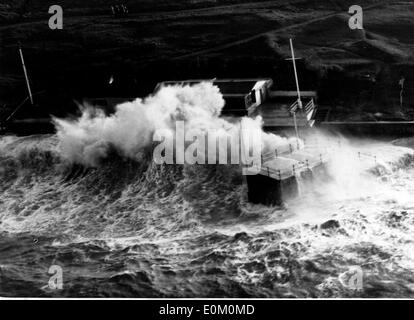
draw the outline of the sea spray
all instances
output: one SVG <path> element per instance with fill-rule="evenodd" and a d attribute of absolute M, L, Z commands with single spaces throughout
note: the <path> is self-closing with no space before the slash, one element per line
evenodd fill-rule
<path fill-rule="evenodd" d="M 114 114 L 106 115 L 101 111 L 92 110 L 87 108 L 79 119 L 75 120 L 54 119 L 57 129 L 57 135 L 62 157 L 74 163 L 79 163 L 90 166 L 97 166 L 100 160 L 106 156 L 109 150 L 114 149 L 122 156 L 137 160 L 142 159 L 142 149 L 154 142 L 154 133 L 159 142 L 159 136 L 174 137 L 175 128 L 178 121 L 183 121 L 186 129 L 199 136 L 204 136 L 209 132 L 214 132 L 218 137 L 223 136 L 231 140 L 236 133 L 240 135 L 240 130 L 250 132 L 259 131 L 261 136 L 260 147 L 257 142 L 248 144 L 247 150 L 250 153 L 254 153 L 254 147 L 258 147 L 261 152 L 275 152 L 276 149 L 283 150 L 291 148 L 295 149 L 303 146 L 302 142 L 298 141 L 294 138 L 288 139 L 262 131 L 262 119 L 258 117 L 254 119 L 246 118 L 235 123 L 227 121 L 219 117 L 225 102 L 218 88 L 210 83 L 201 83 L 191 86 L 170 86 L 164 87 L 156 93 L 144 99 L 139 98 L 134 101 L 118 105 Z M 189 143 L 185 144 L 174 141 L 175 154 L 185 154 L 185 149 Z M 221 154 L 229 152 L 229 147 L 225 146 Z M 207 156 L 203 153 L 203 158 Z M 248 137 L 245 142 L 249 141 Z"/>
<path fill-rule="evenodd" d="M 230 165 L 157 165 L 152 159 L 152 133 L 156 126 L 146 122 L 141 124 L 149 128 L 148 143 L 135 142 L 133 138 L 140 130 L 122 128 L 111 138 L 109 129 L 120 123 L 117 114 L 93 116 L 92 112 L 75 121 L 58 120 L 62 125 L 57 136 L 5 137 L 0 139 L 1 160 L 0 233 L 1 296 L 43 296 L 48 295 L 75 296 L 82 292 L 83 296 L 180 297 L 249 297 L 413 297 L 412 282 L 414 216 L 412 150 L 374 141 L 347 141 L 341 138 L 341 144 L 325 139 L 316 143 L 315 150 L 327 148 L 333 154 L 328 169 L 332 181 L 319 181 L 317 176 L 302 192 L 301 198 L 290 202 L 286 208 L 272 208 L 246 203 L 242 196 L 244 187 L 239 167 Z M 49 277 L 47 271 L 51 265 L 61 265 L 64 275 L 64 290 L 58 293 L 43 291 Z M 69 162 L 96 166 L 83 173 L 66 180 L 58 169 Z M 362 290 L 353 290 L 341 276 L 359 265 L 363 275 Z M 275 147 L 289 149 L 288 141 L 274 135 L 264 136 L 280 141 Z M 385 177 L 371 174 L 370 168 L 383 165 Z M 227 122 L 213 116 L 214 124 L 227 129 Z M 359 151 L 376 157 L 358 157 Z M 242 214 L 246 209 L 256 214 L 247 216 Z M 264 143 L 270 152 L 274 145 Z M 255 126 L 260 121 L 250 119 Z"/>

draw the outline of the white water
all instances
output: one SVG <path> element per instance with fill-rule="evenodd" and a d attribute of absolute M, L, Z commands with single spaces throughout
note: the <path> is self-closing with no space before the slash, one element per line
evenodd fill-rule
<path fill-rule="evenodd" d="M 150 160 L 136 157 L 146 140 L 134 140 L 145 128 L 135 129 L 133 116 L 123 114 L 142 102 L 138 101 L 119 108 L 119 112 L 112 116 L 85 117 L 75 122 L 61 121 L 58 136 L 4 137 L 0 138 L 0 240 L 0 265 L 3 283 L 1 295 L 51 295 L 43 289 L 48 281 L 48 269 L 53 263 L 62 266 L 65 276 L 65 289 L 57 295 L 117 296 L 164 297 L 246 296 L 263 297 L 413 297 L 414 235 L 414 186 L 413 149 L 385 142 L 340 139 L 340 143 L 320 134 L 315 147 L 328 150 L 331 155 L 329 169 L 331 181 L 315 180 L 313 184 L 302 187 L 301 197 L 288 203 L 286 208 L 274 208 L 249 204 L 246 200 L 246 188 L 240 176 L 240 171 L 230 166 L 157 166 Z M 340 278 L 349 274 L 356 265 L 364 273 L 362 290 L 355 290 L 344 285 Z M 96 167 L 77 175 L 72 173 L 68 161 L 92 164 Z M 131 119 L 131 126 L 114 130 L 124 117 Z M 105 158 L 110 144 L 122 155 Z M 405 140 L 403 145 L 412 146 L 412 140 Z M 203 92 L 215 89 L 200 87 Z M 324 223 L 331 220 L 330 226 L 322 227 Z M 176 95 L 181 89 L 172 89 Z"/>

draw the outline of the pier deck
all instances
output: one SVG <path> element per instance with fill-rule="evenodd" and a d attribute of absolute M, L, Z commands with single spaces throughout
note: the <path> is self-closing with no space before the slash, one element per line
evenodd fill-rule
<path fill-rule="evenodd" d="M 299 175 L 303 172 L 311 170 L 328 162 L 330 157 L 328 149 L 310 145 L 302 149 L 296 150 L 292 150 L 292 148 L 286 148 L 282 151 L 276 150 L 273 152 L 268 152 L 262 155 L 262 162 L 260 170 L 256 170 L 255 174 L 266 176 L 276 180 L 285 180 L 295 176 Z"/>
<path fill-rule="evenodd" d="M 270 151 L 262 155 L 261 168 L 247 168 L 245 173 L 248 189 L 248 197 L 249 201 L 256 204 L 273 205 L 281 205 L 284 201 L 299 195 L 299 180 L 312 180 L 316 172 L 316 176 L 324 175 L 325 164 L 329 161 L 329 150 L 320 148 L 317 144 L 307 146 L 295 151 L 291 145 L 278 150 Z"/>

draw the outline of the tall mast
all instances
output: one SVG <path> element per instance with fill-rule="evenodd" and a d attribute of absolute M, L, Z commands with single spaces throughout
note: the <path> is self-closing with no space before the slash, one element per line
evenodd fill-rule
<path fill-rule="evenodd" d="M 294 52 L 292 39 L 290 37 L 290 44 L 292 59 L 291 58 L 293 65 L 295 78 L 297 91 L 298 99 L 298 107 L 301 108 L 302 108 L 302 104 L 301 99 L 299 85 L 297 72 L 296 65 L 296 60 Z"/>
<path fill-rule="evenodd" d="M 296 65 L 296 60 L 294 52 L 292 39 L 290 37 L 290 46 L 292 58 L 286 60 L 292 60 L 294 71 L 296 86 L 298 99 L 297 100 L 297 107 L 300 109 L 302 109 L 302 104 L 301 100 L 300 91 L 299 85 L 297 72 Z M 299 134 L 297 125 L 296 112 L 296 108 L 293 112 L 293 116 L 295 132 L 297 141 L 299 144 Z"/>
<path fill-rule="evenodd" d="M 31 90 L 28 76 L 25 64 L 22 49 L 20 45 L 19 47 L 19 51 L 21 60 L 24 73 L 27 87 L 30 100 L 31 104 L 34 105 L 34 103 L 32 94 Z"/>

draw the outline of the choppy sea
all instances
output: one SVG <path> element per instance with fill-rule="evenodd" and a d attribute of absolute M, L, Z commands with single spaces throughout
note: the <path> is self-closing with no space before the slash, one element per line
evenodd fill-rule
<path fill-rule="evenodd" d="M 269 207 L 249 204 L 246 198 L 246 186 L 237 169 L 232 166 L 201 166 L 155 165 L 150 158 L 139 162 L 124 159 L 114 154 L 108 157 L 96 169 L 70 165 L 61 159 L 57 147 L 57 139 L 53 134 L 27 137 L 4 136 L 0 140 L 0 296 L 12 297 L 414 297 L 414 180 L 413 151 L 408 140 L 401 143 L 367 141 L 363 143 L 350 142 L 336 151 L 329 170 L 332 179 L 301 186 L 301 197 L 289 201 L 282 207 Z M 376 156 L 362 159 L 358 154 L 361 150 Z"/>

